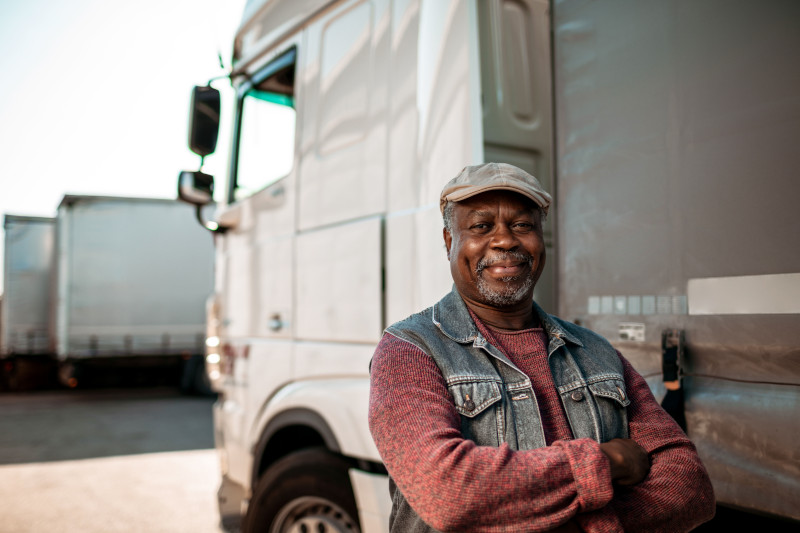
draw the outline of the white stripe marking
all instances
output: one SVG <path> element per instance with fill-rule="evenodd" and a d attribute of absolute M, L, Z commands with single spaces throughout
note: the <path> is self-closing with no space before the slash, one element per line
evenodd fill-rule
<path fill-rule="evenodd" d="M 778 274 L 711 278 L 692 279 L 687 282 L 689 315 L 748 314 L 800 314 L 800 273 Z"/>

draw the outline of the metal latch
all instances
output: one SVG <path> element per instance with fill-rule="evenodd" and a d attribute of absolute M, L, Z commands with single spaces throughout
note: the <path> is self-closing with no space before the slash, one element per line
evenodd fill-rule
<path fill-rule="evenodd" d="M 662 375 L 666 390 L 666 393 L 661 403 L 662 408 L 673 418 L 685 432 L 687 428 L 685 414 L 684 392 L 682 386 L 682 365 L 685 355 L 685 335 L 683 330 L 673 329 L 664 329 L 662 333 Z"/>
<path fill-rule="evenodd" d="M 684 355 L 685 338 L 683 330 L 673 329 L 666 329 L 662 331 L 662 368 L 663 382 L 668 383 L 675 382 L 675 388 L 680 388 L 681 371 L 681 367 Z"/>

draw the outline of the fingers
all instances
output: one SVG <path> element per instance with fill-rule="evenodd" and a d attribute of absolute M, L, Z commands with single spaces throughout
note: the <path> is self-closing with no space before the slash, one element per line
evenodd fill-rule
<path fill-rule="evenodd" d="M 600 444 L 600 449 L 609 459 L 612 480 L 619 485 L 628 486 L 637 484 L 644 480 L 649 472 L 650 467 L 648 454 L 639 444 L 630 439 L 614 439 L 608 442 Z"/>

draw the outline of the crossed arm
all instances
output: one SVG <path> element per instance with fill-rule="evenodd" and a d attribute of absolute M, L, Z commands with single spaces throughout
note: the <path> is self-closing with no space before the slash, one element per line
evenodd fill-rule
<path fill-rule="evenodd" d="M 623 359 L 630 404 L 628 408 L 630 440 L 617 440 L 602 444 L 588 439 L 558 441 L 545 448 L 515 452 L 506 445 L 486 448 L 460 436 L 460 417 L 452 403 L 443 378 L 432 359 L 414 346 L 386 334 L 377 349 L 371 369 L 370 428 L 387 469 L 407 501 L 428 524 L 441 531 L 499 532 L 504 531 L 686 531 L 713 516 L 713 494 L 708 477 L 690 441 L 656 402 L 642 377 Z"/>

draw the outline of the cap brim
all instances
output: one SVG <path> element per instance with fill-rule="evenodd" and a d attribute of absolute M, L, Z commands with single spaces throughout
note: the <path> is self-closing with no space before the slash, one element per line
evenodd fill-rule
<path fill-rule="evenodd" d="M 491 184 L 487 185 L 476 185 L 459 188 L 441 197 L 440 202 L 440 210 L 443 214 L 447 201 L 458 202 L 483 193 L 495 190 L 505 190 L 517 193 L 530 199 L 540 207 L 546 214 L 549 208 L 549 202 L 546 202 L 544 197 L 541 196 L 537 197 L 530 191 L 523 188 L 505 184 Z"/>

